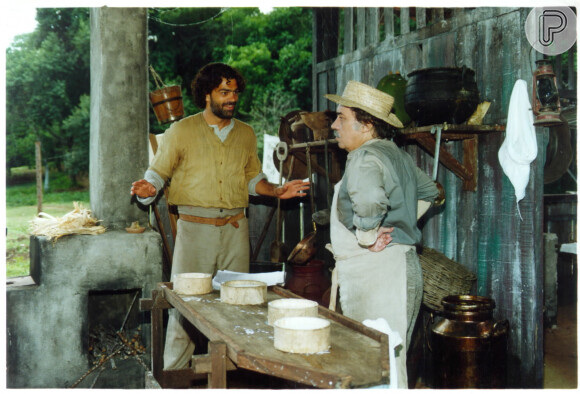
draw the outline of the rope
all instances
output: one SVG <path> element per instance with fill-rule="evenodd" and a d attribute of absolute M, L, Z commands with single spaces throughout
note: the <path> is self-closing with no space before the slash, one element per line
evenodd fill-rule
<path fill-rule="evenodd" d="M 158 18 L 151 16 L 149 16 L 149 18 L 159 23 L 174 27 L 186 27 L 198 25 L 206 23 L 211 21 L 219 16 L 223 13 L 229 10 L 229 8 L 221 8 L 220 12 L 210 18 L 207 19 L 203 21 L 198 22 L 194 22 L 186 24 L 177 24 L 166 22 Z"/>
<path fill-rule="evenodd" d="M 161 83 L 161 85 L 165 87 L 166 86 L 163 82 L 159 75 L 157 73 L 152 66 L 150 66 L 150 70 L 153 76 L 153 77 L 158 90 L 159 89 L 162 87 L 158 84 Z"/>

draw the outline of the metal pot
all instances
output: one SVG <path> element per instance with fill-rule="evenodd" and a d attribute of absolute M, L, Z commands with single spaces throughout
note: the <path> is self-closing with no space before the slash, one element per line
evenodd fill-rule
<path fill-rule="evenodd" d="M 460 68 L 430 68 L 413 71 L 408 76 L 408 80 L 405 92 L 405 110 L 415 122 L 417 126 L 447 123 L 460 124 L 466 121 L 476 109 L 479 103 L 479 94 L 474 71 L 465 67 Z"/>
<path fill-rule="evenodd" d="M 317 250 L 316 247 L 316 229 L 309 234 L 297 244 L 288 257 L 287 261 L 296 264 L 301 265 L 307 263 L 315 254 Z"/>

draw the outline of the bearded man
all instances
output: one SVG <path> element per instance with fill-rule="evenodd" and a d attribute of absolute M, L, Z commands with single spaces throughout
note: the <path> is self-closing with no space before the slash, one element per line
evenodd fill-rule
<path fill-rule="evenodd" d="M 144 204 L 151 204 L 170 178 L 168 203 L 177 206 L 179 216 L 172 264 L 171 277 L 181 273 L 192 272 L 215 274 L 219 270 L 249 272 L 250 249 L 248 223 L 245 213 L 249 203 L 249 194 L 269 196 L 284 199 L 304 196 L 309 184 L 300 180 L 291 181 L 279 187 L 269 182 L 261 171 L 261 164 L 257 152 L 257 140 L 252 126 L 233 118 L 239 96 L 245 89 L 245 80 L 238 71 L 224 63 L 211 63 L 201 69 L 192 82 L 192 90 L 195 104 L 204 111 L 175 122 L 164 134 L 163 139 L 153 160 L 143 179 L 132 183 L 131 194 L 137 195 L 139 201 Z M 168 323 L 164 356 L 164 369 L 180 369 L 188 367 L 194 350 L 194 343 L 183 327 L 184 319 L 172 309 Z"/>

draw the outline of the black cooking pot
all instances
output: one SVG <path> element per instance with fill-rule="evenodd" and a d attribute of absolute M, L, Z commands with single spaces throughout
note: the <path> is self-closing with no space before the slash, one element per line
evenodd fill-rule
<path fill-rule="evenodd" d="M 479 103 L 479 94 L 473 69 L 464 68 L 432 68 L 417 70 L 408 74 L 408 80 L 405 92 L 405 110 L 415 122 L 416 126 L 445 123 L 460 124 L 466 121 L 476 109 Z"/>

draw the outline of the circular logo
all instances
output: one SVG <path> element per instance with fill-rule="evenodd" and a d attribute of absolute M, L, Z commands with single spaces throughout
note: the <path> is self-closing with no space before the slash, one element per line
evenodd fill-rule
<path fill-rule="evenodd" d="M 554 56 L 565 52 L 572 47 L 576 40 L 576 16 L 570 7 L 555 7 L 539 7 L 533 8 L 527 17 L 525 25 L 525 31 L 527 39 L 533 48 L 539 52 L 549 56 Z"/>

